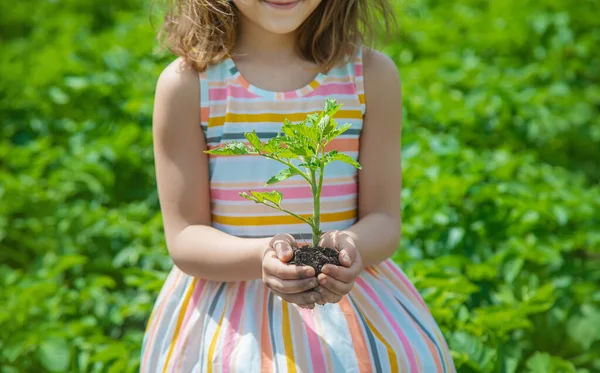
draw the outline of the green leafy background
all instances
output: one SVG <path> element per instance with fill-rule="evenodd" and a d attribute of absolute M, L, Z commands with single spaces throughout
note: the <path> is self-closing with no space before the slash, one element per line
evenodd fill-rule
<path fill-rule="evenodd" d="M 382 47 L 397 63 L 403 80 L 404 129 L 403 134 L 403 239 L 395 257 L 421 291 L 443 329 L 460 372 L 600 372 L 600 44 L 600 2 L 552 0 L 407 0 L 395 3 L 399 28 Z M 97 1 L 63 0 L 55 1 L 0 2 L 0 372 L 133 372 L 138 369 L 139 351 L 146 320 L 171 263 L 165 247 L 154 176 L 151 142 L 151 115 L 156 77 L 173 56 L 155 53 L 155 32 L 149 23 L 149 6 L 143 0 Z"/>

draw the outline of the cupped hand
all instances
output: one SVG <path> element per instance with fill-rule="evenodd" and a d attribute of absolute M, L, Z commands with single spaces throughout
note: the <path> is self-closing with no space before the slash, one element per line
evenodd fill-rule
<path fill-rule="evenodd" d="M 356 247 L 355 240 L 352 234 L 342 231 L 331 231 L 324 233 L 320 241 L 320 246 L 335 249 L 339 251 L 339 258 L 341 266 L 326 264 L 322 269 L 318 277 L 319 283 L 317 290 L 322 297 L 322 301 L 317 303 L 322 305 L 326 303 L 337 303 L 347 294 L 352 290 L 356 279 L 364 269 L 362 259 L 359 252 Z"/>
<path fill-rule="evenodd" d="M 262 278 L 265 285 L 275 294 L 287 302 L 296 304 L 304 308 L 312 309 L 316 303 L 322 302 L 321 296 L 318 292 L 314 290 L 318 285 L 314 269 L 309 266 L 299 266 L 287 264 L 291 259 L 293 255 L 292 247 L 298 247 L 295 239 L 290 234 L 277 234 L 270 242 L 263 254 L 262 263 Z"/>

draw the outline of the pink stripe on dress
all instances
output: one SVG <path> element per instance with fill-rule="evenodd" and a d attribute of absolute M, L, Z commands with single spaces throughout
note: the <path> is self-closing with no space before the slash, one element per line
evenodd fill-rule
<path fill-rule="evenodd" d="M 376 294 L 370 286 L 365 280 L 360 277 L 356 278 L 356 283 L 362 288 L 378 306 L 388 320 L 389 324 L 391 325 L 398 336 L 399 337 L 408 360 L 410 368 L 410 373 L 415 373 L 419 371 L 414 353 L 411 345 L 406 336 L 400 327 Z"/>
<path fill-rule="evenodd" d="M 284 93 L 284 99 L 288 99 L 297 98 L 298 96 L 297 92 L 293 91 L 292 92 L 288 92 Z"/>
<path fill-rule="evenodd" d="M 329 83 L 331 84 L 320 85 L 312 92 L 305 96 L 307 97 L 317 96 L 340 95 L 351 95 L 356 94 L 356 89 L 353 83 Z"/>
<path fill-rule="evenodd" d="M 302 313 L 303 321 L 304 319 L 306 333 L 310 350 L 310 353 L 313 366 L 313 371 L 316 373 L 323 372 L 327 371 L 324 359 L 323 352 L 319 338 L 315 332 L 316 324 L 315 326 L 313 311 L 306 309 L 301 309 Z"/>
<path fill-rule="evenodd" d="M 206 280 L 202 279 L 196 283 L 196 286 L 190 302 L 186 311 L 180 330 L 183 334 L 185 332 L 185 328 L 193 312 L 196 308 L 199 299 L 205 284 L 206 284 Z M 180 346 L 185 342 L 185 338 L 180 338 L 177 339 L 176 345 L 174 351 L 180 351 Z M 178 366 L 179 354 L 177 354 L 174 359 L 172 365 L 174 370 Z"/>
<path fill-rule="evenodd" d="M 355 76 L 362 76 L 363 74 L 363 68 L 362 64 L 356 64 L 355 67 Z"/>
<path fill-rule="evenodd" d="M 229 319 L 225 333 L 222 347 L 223 351 L 222 366 L 222 373 L 230 373 L 231 366 L 230 362 L 234 349 L 237 340 L 240 321 L 244 303 L 246 282 L 241 282 L 238 291 Z"/>
<path fill-rule="evenodd" d="M 211 100 L 225 100 L 229 98 L 256 98 L 260 97 L 256 95 L 242 87 L 236 86 L 229 86 L 222 88 L 209 88 L 209 96 Z"/>
<path fill-rule="evenodd" d="M 382 264 L 386 265 L 402 282 L 411 293 L 418 302 L 428 311 L 429 310 L 424 302 L 412 284 L 408 280 L 402 272 L 398 270 L 398 269 L 390 259 L 383 261 Z"/>

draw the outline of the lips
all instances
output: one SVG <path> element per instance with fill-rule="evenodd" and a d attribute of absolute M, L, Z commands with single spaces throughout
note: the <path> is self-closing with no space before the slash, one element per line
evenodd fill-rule
<path fill-rule="evenodd" d="M 276 9 L 291 9 L 295 7 L 300 1 L 301 0 L 291 1 L 272 1 L 264 0 L 265 3 L 269 6 Z"/>

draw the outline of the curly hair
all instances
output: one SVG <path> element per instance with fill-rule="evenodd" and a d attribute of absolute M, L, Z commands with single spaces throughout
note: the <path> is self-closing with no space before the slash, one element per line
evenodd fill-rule
<path fill-rule="evenodd" d="M 325 71 L 344 61 L 348 55 L 354 55 L 359 45 L 369 44 L 374 32 L 374 24 L 382 23 L 386 32 L 393 22 L 391 8 L 387 0 L 323 0 L 315 10 L 299 28 L 297 50 L 301 57 L 316 64 Z M 163 24 L 158 34 L 159 42 L 173 53 L 182 58 L 197 70 L 201 71 L 230 57 L 236 42 L 238 19 L 238 12 L 233 2 L 226 0 L 168 0 L 168 6 Z"/>

